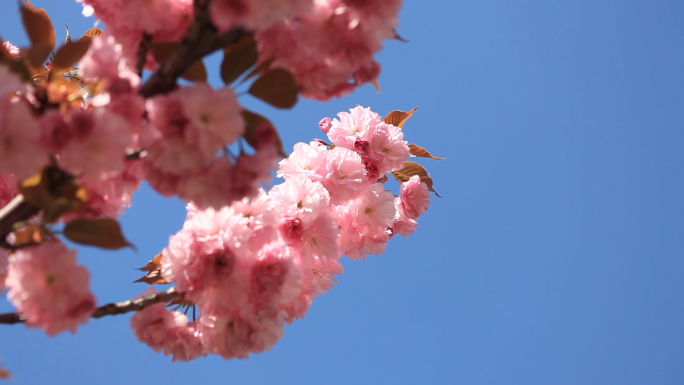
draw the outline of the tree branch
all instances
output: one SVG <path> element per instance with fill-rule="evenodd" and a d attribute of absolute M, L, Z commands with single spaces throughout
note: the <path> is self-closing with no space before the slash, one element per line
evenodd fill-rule
<path fill-rule="evenodd" d="M 169 302 L 175 299 L 182 299 L 185 293 L 178 293 L 175 287 L 164 292 L 156 293 L 156 294 L 140 298 L 116 303 L 107 304 L 100 307 L 91 315 L 91 318 L 101 318 L 105 316 L 117 315 L 140 310 L 157 303 L 164 302 Z M 24 319 L 17 313 L 0 314 L 0 324 L 10 324 L 23 323 Z"/>
<path fill-rule="evenodd" d="M 210 20 L 208 9 L 210 0 L 194 0 L 194 20 L 177 48 L 165 62 L 160 65 L 140 90 L 140 94 L 147 98 L 154 95 L 167 92 L 173 89 L 177 80 L 194 62 L 215 51 L 237 42 L 250 33 L 241 28 L 234 28 L 219 35 Z"/>

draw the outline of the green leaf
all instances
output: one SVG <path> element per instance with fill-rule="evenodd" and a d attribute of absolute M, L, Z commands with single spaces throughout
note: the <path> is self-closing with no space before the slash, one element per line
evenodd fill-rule
<path fill-rule="evenodd" d="M 415 144 L 410 144 L 409 147 L 411 156 L 418 157 L 423 157 L 438 160 L 443 160 L 446 158 L 436 157 L 432 155 L 425 149 Z"/>
<path fill-rule="evenodd" d="M 225 84 L 228 85 L 235 81 L 236 79 L 250 68 L 257 63 L 258 53 L 255 40 L 251 37 L 249 37 L 238 42 L 224 49 L 224 58 L 221 65 L 221 77 Z"/>
<path fill-rule="evenodd" d="M 419 164 L 412 162 L 404 162 L 404 168 L 400 170 L 392 171 L 391 173 L 399 183 L 403 183 L 409 180 L 411 176 L 418 175 L 422 182 L 426 183 L 428 190 L 434 192 L 436 196 L 441 197 L 433 188 L 433 180 L 429 176 L 425 168 L 424 168 Z"/>
<path fill-rule="evenodd" d="M 407 119 L 411 117 L 418 107 L 416 107 L 407 112 L 399 110 L 395 110 L 391 112 L 383 119 L 385 123 L 394 125 L 402 128 Z"/>
<path fill-rule="evenodd" d="M 299 87 L 291 73 L 283 69 L 278 68 L 268 72 L 256 80 L 247 91 L 252 95 L 278 108 L 291 108 L 297 102 Z"/>
<path fill-rule="evenodd" d="M 69 240 L 81 244 L 94 246 L 106 249 L 118 249 L 128 246 L 135 247 L 124 238 L 119 223 L 112 219 L 105 218 L 103 219 L 75 219 L 66 224 L 63 233 Z"/>

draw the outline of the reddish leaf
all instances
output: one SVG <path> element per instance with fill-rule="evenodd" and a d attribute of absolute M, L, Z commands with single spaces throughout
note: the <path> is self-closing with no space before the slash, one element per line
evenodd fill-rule
<path fill-rule="evenodd" d="M 400 127 L 402 127 L 408 118 L 411 117 L 418 107 L 416 107 L 407 112 L 398 110 L 396 110 L 391 112 L 384 118 L 384 122 L 390 124 Z"/>
<path fill-rule="evenodd" d="M 41 225 L 37 224 L 32 225 L 28 225 L 20 228 L 12 232 L 13 237 L 12 247 L 19 247 L 34 244 L 38 244 L 44 240 L 53 238 L 52 233 Z"/>
<path fill-rule="evenodd" d="M 375 79 L 371 81 L 371 83 L 375 88 L 377 92 L 378 93 L 382 92 L 379 84 L 377 80 L 378 79 Z"/>
<path fill-rule="evenodd" d="M 42 209 L 51 208 L 54 198 L 50 191 L 49 181 L 47 175 L 47 169 L 44 169 L 43 171 L 25 179 L 20 184 L 19 189 L 25 200 L 30 203 Z"/>
<path fill-rule="evenodd" d="M 297 102 L 299 87 L 291 73 L 283 69 L 278 68 L 268 72 L 255 81 L 247 91 L 252 95 L 278 108 L 291 108 Z"/>
<path fill-rule="evenodd" d="M 274 60 L 272 59 L 268 59 L 257 66 L 251 71 L 241 80 L 240 84 L 256 76 L 258 76 L 262 75 L 268 71 L 269 71 L 270 67 Z"/>
<path fill-rule="evenodd" d="M 103 35 L 104 31 L 98 28 L 91 28 L 84 33 L 80 39 L 87 37 L 93 38 L 92 37 Z"/>
<path fill-rule="evenodd" d="M 410 144 L 409 146 L 411 155 L 417 157 L 423 157 L 438 160 L 443 160 L 446 158 L 436 157 L 432 155 L 425 149 L 415 144 Z"/>
<path fill-rule="evenodd" d="M 46 60 L 52 51 L 49 45 L 36 45 L 29 48 L 21 49 L 20 53 L 20 57 L 25 60 L 31 65 L 41 67 L 43 67 L 43 64 Z"/>
<path fill-rule="evenodd" d="M 133 282 L 144 282 L 150 284 L 165 284 L 169 282 L 161 276 L 161 263 L 162 253 L 159 253 L 143 267 L 138 270 L 149 272 L 146 275 L 139 279 Z"/>
<path fill-rule="evenodd" d="M 128 246 L 133 247 L 124 237 L 118 222 L 112 219 L 105 218 L 103 219 L 75 219 L 66 224 L 63 233 L 70 240 L 77 243 L 94 246 L 106 249 L 117 249 Z"/>
<path fill-rule="evenodd" d="M 72 98 L 74 94 L 81 95 L 81 90 L 79 86 L 76 82 L 60 77 L 50 82 L 48 86 L 47 91 L 48 100 L 52 103 L 57 104 L 67 102 Z"/>
<path fill-rule="evenodd" d="M 63 44 L 56 53 L 52 62 L 53 69 L 52 70 L 52 74 L 61 75 L 65 72 L 70 70 L 87 52 L 91 42 L 90 37 L 85 39 L 81 39 L 75 42 Z"/>
<path fill-rule="evenodd" d="M 224 58 L 221 65 L 221 77 L 225 84 L 228 85 L 235 81 L 236 79 L 256 63 L 258 56 L 257 46 L 255 40 L 251 37 L 250 37 L 239 41 L 239 42 L 224 49 Z"/>
<path fill-rule="evenodd" d="M 256 130 L 259 125 L 266 124 L 274 127 L 268 119 L 260 115 L 243 108 L 242 113 L 246 126 L 245 134 L 243 136 L 247 143 L 254 148 L 257 148 L 258 140 Z M 278 154 L 283 157 L 287 157 L 283 150 L 281 140 L 276 131 L 276 139 L 275 137 L 274 145 Z"/>
<path fill-rule="evenodd" d="M 152 53 L 156 61 L 160 64 L 167 60 L 173 53 L 175 51 L 178 44 L 165 42 L 166 43 L 155 43 L 150 45 L 149 49 Z M 181 75 L 182 78 L 192 81 L 207 81 L 207 73 L 203 62 L 201 59 L 194 62 L 186 72 Z"/>
<path fill-rule="evenodd" d="M 428 190 L 434 192 L 438 197 L 442 197 L 433 189 L 433 180 L 429 176 L 426 170 L 420 165 L 416 163 L 406 161 L 408 162 L 404 162 L 405 167 L 403 169 L 390 172 L 396 179 L 400 184 L 409 180 L 411 176 L 416 175 L 420 176 L 422 182 L 426 183 Z"/>
<path fill-rule="evenodd" d="M 50 19 L 44 9 L 37 9 L 31 5 L 29 1 L 25 0 L 25 4 L 20 8 L 23 23 L 32 45 L 32 47 L 44 46 L 48 47 L 50 51 L 54 50 L 56 39 L 54 29 Z"/>
<path fill-rule="evenodd" d="M 3 379 L 10 379 L 11 377 L 10 373 L 7 371 L 1 368 L 0 369 L 0 378 Z"/>
<path fill-rule="evenodd" d="M 163 255 L 162 253 L 158 253 L 152 260 L 148 261 L 146 265 L 139 269 L 139 270 L 148 272 L 156 270 L 161 268 L 161 259 Z"/>

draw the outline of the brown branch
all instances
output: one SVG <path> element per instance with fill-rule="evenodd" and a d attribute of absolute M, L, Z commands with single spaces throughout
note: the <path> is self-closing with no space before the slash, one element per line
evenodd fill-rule
<path fill-rule="evenodd" d="M 117 315 L 140 310 L 157 303 L 167 303 L 175 299 L 183 299 L 184 293 L 178 293 L 174 287 L 164 292 L 156 293 L 156 294 L 136 299 L 115 303 L 106 304 L 96 309 L 90 318 L 100 318 L 111 315 Z M 10 324 L 23 323 L 24 319 L 17 313 L 0 314 L 0 324 Z"/>
<path fill-rule="evenodd" d="M 194 62 L 215 51 L 237 42 L 250 33 L 241 28 L 234 28 L 219 35 L 210 20 L 208 9 L 210 0 L 194 0 L 194 20 L 177 48 L 165 62 L 160 65 L 140 90 L 140 94 L 147 98 L 154 95 L 167 92 L 173 89 L 177 80 Z"/>

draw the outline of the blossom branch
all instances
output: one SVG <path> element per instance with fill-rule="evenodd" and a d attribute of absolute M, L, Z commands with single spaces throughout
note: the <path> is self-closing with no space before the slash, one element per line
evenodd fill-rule
<path fill-rule="evenodd" d="M 182 299 L 185 293 L 179 293 L 175 287 L 163 292 L 157 293 L 152 295 L 136 299 L 120 302 L 107 304 L 100 307 L 91 315 L 91 318 L 101 318 L 105 316 L 124 314 L 129 312 L 138 311 L 157 303 L 164 302 L 169 302 L 175 299 Z M 0 314 L 0 324 L 10 324 L 23 323 L 24 319 L 17 313 Z"/>
<path fill-rule="evenodd" d="M 243 28 L 235 28 L 219 35 L 211 22 L 208 9 L 210 0 L 194 0 L 194 20 L 178 47 L 171 55 L 152 75 L 140 90 L 140 94 L 146 97 L 150 97 L 156 94 L 168 92 L 173 88 L 178 78 L 196 61 L 213 52 L 236 42 L 249 34 Z"/>

